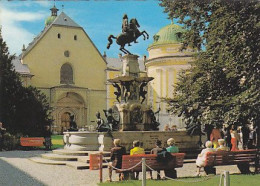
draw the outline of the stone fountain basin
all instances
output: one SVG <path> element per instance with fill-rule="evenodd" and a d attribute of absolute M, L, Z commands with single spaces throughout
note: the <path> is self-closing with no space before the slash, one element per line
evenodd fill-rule
<path fill-rule="evenodd" d="M 170 138 L 175 138 L 176 144 L 180 150 L 191 149 L 195 149 L 199 148 L 198 144 L 199 136 L 190 136 L 184 131 L 171 131 L 167 132 L 163 131 L 125 131 L 121 132 L 117 131 L 112 133 L 112 137 L 121 139 L 121 144 L 126 147 L 127 152 L 132 148 L 132 144 L 134 140 L 140 140 L 143 148 L 147 151 L 151 150 L 155 145 L 156 140 L 161 140 L 164 147 L 167 147 L 166 141 Z M 81 151 L 109 151 L 113 146 L 113 141 L 110 135 L 105 132 L 83 132 L 64 132 L 64 137 L 65 149 L 72 150 Z"/>

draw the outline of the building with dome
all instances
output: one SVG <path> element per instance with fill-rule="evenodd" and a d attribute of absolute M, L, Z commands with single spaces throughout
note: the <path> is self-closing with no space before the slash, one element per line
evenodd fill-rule
<path fill-rule="evenodd" d="M 92 122 L 96 119 L 95 112 L 106 108 L 106 62 L 82 27 L 79 25 L 63 12 L 58 15 L 58 10 L 55 6 L 51 9 L 51 16 L 45 20 L 45 27 L 41 33 L 26 47 L 24 45 L 21 55 L 14 59 L 13 63 L 17 72 L 20 73 L 24 86 L 32 85 L 45 93 L 53 110 L 53 115 L 54 123 L 53 130 L 59 133 L 69 128 L 70 117 L 73 116 L 79 128 L 96 124 Z"/>
<path fill-rule="evenodd" d="M 169 98 L 173 96 L 173 92 L 174 88 L 173 85 L 177 83 L 178 79 L 178 74 L 180 70 L 190 68 L 190 62 L 192 62 L 192 57 L 194 53 L 194 50 L 190 48 L 180 51 L 182 44 L 182 37 L 185 31 L 181 26 L 172 23 L 160 29 L 158 33 L 153 36 L 154 41 L 148 48 L 149 57 L 145 62 L 145 64 L 148 76 L 154 77 L 154 80 L 150 82 L 148 90 L 148 103 L 152 106 L 154 111 L 161 109 L 159 116 L 159 120 L 161 124 L 161 131 L 167 123 L 170 127 L 175 124 L 179 128 L 185 127 L 182 119 L 176 116 L 170 115 L 167 111 L 167 104 L 162 102 L 161 103 L 161 98 Z"/>

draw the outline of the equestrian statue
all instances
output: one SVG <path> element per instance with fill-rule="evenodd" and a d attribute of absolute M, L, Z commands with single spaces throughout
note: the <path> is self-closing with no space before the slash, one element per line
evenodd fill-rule
<path fill-rule="evenodd" d="M 137 19 L 134 18 L 130 20 L 129 25 L 128 22 L 128 18 L 126 14 L 125 13 L 123 17 L 122 28 L 122 33 L 120 34 L 116 37 L 112 35 L 109 36 L 108 39 L 109 42 L 107 46 L 107 48 L 108 50 L 113 42 L 112 38 L 113 39 L 116 39 L 116 42 L 119 46 L 120 44 L 120 49 L 123 53 L 127 54 L 131 54 L 128 50 L 124 48 L 127 43 L 129 47 L 130 45 L 131 47 L 130 43 L 135 42 L 133 43 L 137 43 L 137 38 L 142 35 L 144 40 L 149 39 L 149 35 L 148 34 L 145 30 L 141 32 L 140 32 L 138 28 L 140 27 L 139 23 L 138 23 Z"/>

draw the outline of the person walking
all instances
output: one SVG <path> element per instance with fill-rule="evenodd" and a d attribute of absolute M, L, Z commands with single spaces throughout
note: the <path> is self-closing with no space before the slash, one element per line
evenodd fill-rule
<path fill-rule="evenodd" d="M 2 151 L 4 147 L 4 134 L 6 131 L 7 130 L 3 127 L 3 123 L 1 121 L 0 123 L 0 151 Z"/>
<path fill-rule="evenodd" d="M 210 140 L 212 143 L 215 150 L 218 146 L 218 140 L 222 138 L 221 133 L 219 127 L 214 127 L 214 128 L 211 133 L 210 138 Z"/>
<path fill-rule="evenodd" d="M 242 134 L 242 138 L 243 148 L 244 150 L 248 149 L 248 145 L 249 139 L 250 130 L 248 124 L 247 124 L 243 126 L 242 126 L 241 130 Z"/>
<path fill-rule="evenodd" d="M 231 137 L 231 142 L 232 146 L 231 151 L 237 151 L 239 150 L 238 146 L 238 142 L 242 142 L 241 141 L 240 137 L 237 132 L 237 127 L 234 125 L 233 124 L 230 131 Z"/>

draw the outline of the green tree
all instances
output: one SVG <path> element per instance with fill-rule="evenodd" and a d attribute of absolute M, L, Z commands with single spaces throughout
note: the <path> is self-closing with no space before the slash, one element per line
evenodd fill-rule
<path fill-rule="evenodd" d="M 2 109 L 1 120 L 4 124 L 8 131 L 14 134 L 21 133 L 25 135 L 36 136 L 40 135 L 43 131 L 45 125 L 50 125 L 52 121 L 50 118 L 50 108 L 45 95 L 35 88 L 33 87 L 24 87 L 21 82 L 19 75 L 15 70 L 12 61 L 15 57 L 8 52 L 8 48 L 3 40 L 2 35 L 0 29 L 0 56 L 1 82 L 1 103 Z"/>
<path fill-rule="evenodd" d="M 160 6 L 163 6 L 170 19 L 178 18 L 179 22 L 188 30 L 184 36 L 183 50 L 189 45 L 199 51 L 191 68 L 185 71 L 180 74 L 179 81 L 175 88 L 174 98 L 166 100 L 170 107 L 170 111 L 183 117 L 190 132 L 194 132 L 198 129 L 200 124 L 209 124 L 220 125 L 224 123 L 230 124 L 243 125 L 252 122 L 256 125 L 260 122 L 260 36 L 260 2 L 255 0 L 186 0 L 161 0 Z"/>

